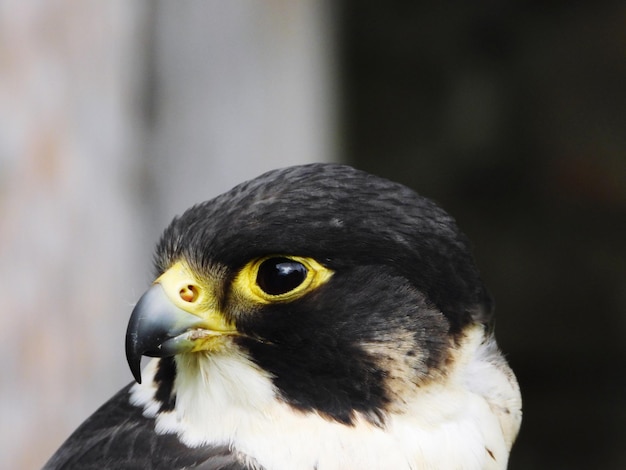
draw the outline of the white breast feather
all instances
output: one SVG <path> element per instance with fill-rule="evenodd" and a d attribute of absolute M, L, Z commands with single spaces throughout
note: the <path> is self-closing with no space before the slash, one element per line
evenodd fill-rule
<path fill-rule="evenodd" d="M 159 404 L 153 399 L 156 389 L 152 381 L 156 370 L 157 359 L 149 363 L 143 373 L 145 381 L 132 387 L 131 402 L 144 408 L 144 415 L 155 417 L 157 433 L 176 433 L 184 444 L 193 447 L 208 444 L 227 444 L 267 469 L 276 470 L 310 469 L 327 470 L 380 470 L 385 469 L 403 470 L 501 470 L 506 468 L 509 451 L 521 421 L 521 399 L 515 378 L 498 351 L 494 341 L 482 342 L 483 331 L 478 327 L 469 333 L 460 351 L 453 370 L 447 377 L 446 382 L 420 387 L 407 403 L 403 414 L 390 414 L 382 430 L 359 416 L 354 426 L 346 426 L 326 419 L 314 413 L 298 412 L 277 398 L 277 393 L 268 375 L 239 353 L 231 351 L 226 354 L 190 354 L 177 357 L 176 406 L 175 411 L 158 413 Z"/>

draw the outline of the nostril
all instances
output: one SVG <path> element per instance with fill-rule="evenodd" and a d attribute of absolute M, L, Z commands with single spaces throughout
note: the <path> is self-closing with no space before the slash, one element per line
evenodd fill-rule
<path fill-rule="evenodd" d="M 180 289 L 179 294 L 180 297 L 183 301 L 191 303 L 197 300 L 199 293 L 197 287 L 193 285 L 186 285 Z"/>

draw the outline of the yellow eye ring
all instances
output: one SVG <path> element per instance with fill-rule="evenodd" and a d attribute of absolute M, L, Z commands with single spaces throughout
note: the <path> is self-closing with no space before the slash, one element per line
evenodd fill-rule
<path fill-rule="evenodd" d="M 271 255 L 256 259 L 245 265 L 236 278 L 234 284 L 236 291 L 257 302 L 265 304 L 277 302 L 287 302 L 298 298 L 324 284 L 332 276 L 333 272 L 311 258 L 287 255 Z"/>

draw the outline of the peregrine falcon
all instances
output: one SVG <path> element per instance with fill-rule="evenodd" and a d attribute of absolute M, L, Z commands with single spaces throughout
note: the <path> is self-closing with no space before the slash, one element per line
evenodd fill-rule
<path fill-rule="evenodd" d="M 452 218 L 436 204 L 404 186 L 340 164 L 309 164 L 271 171 L 187 210 L 166 228 L 155 250 L 155 283 L 142 295 L 131 314 L 126 337 L 126 356 L 135 381 L 116 394 L 79 427 L 45 465 L 45 469 L 122 469 L 341 470 L 504 469 L 521 423 L 521 398 L 517 381 L 496 344 L 492 326 L 492 301 L 482 282 L 467 241 Z M 141 356 L 153 357 L 142 371 Z"/>

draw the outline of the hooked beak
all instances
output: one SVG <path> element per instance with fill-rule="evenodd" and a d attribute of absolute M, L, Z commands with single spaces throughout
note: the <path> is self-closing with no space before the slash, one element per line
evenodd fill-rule
<path fill-rule="evenodd" d="M 207 289 L 202 289 L 191 275 L 188 267 L 179 261 L 154 282 L 156 283 L 144 293 L 133 310 L 129 322 L 126 335 L 126 355 L 129 367 L 137 383 L 141 383 L 141 356 L 160 357 L 170 357 L 178 354 L 209 349 L 210 339 L 219 336 L 236 334 L 235 326 L 226 321 L 222 315 L 210 306 L 214 303 L 207 300 Z"/>
<path fill-rule="evenodd" d="M 141 357 L 144 355 L 152 357 L 169 357 L 179 353 L 191 351 L 194 343 L 185 337 L 188 330 L 198 327 L 202 324 L 202 319 L 179 308 L 168 300 L 163 287 L 159 284 L 155 284 L 142 296 L 132 312 L 127 329 L 126 340 L 126 355 L 129 366 L 136 381 L 141 384 Z"/>

